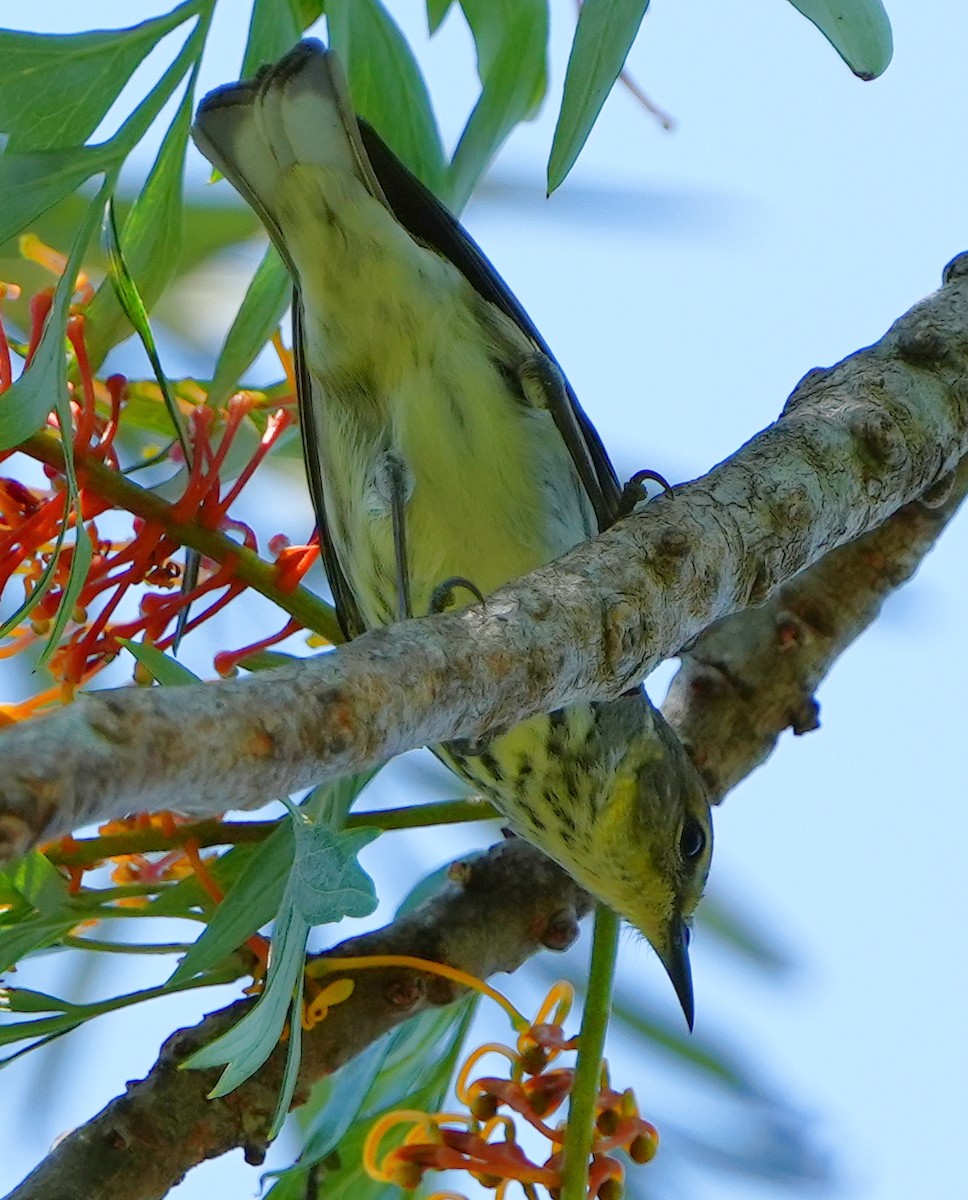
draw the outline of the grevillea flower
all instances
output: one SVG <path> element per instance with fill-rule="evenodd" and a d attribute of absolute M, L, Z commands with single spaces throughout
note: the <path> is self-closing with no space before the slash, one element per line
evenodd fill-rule
<path fill-rule="evenodd" d="M 382 1116 L 371 1129 L 364 1148 L 364 1165 L 371 1178 L 410 1190 L 419 1187 L 428 1171 L 463 1170 L 502 1200 L 511 1184 L 517 1182 L 529 1200 L 535 1200 L 540 1189 L 555 1200 L 562 1186 L 563 1152 L 566 1122 L 549 1125 L 548 1120 L 569 1098 L 575 1077 L 572 1067 L 550 1067 L 561 1054 L 577 1050 L 577 1038 L 566 1036 L 562 1027 L 574 997 L 570 985 L 558 982 L 550 991 L 533 1022 L 521 1031 L 515 1047 L 489 1042 L 470 1053 L 458 1075 L 455 1092 L 465 1111 L 430 1113 L 402 1109 Z M 624 1168 L 614 1151 L 625 1150 L 635 1163 L 649 1162 L 659 1146 L 656 1128 L 640 1116 L 633 1091 L 616 1092 L 609 1083 L 607 1064 L 603 1063 L 595 1114 L 595 1127 L 588 1173 L 588 1196 L 606 1200 L 618 1200 L 623 1190 Z M 548 1155 L 541 1162 L 528 1155 L 518 1141 L 518 1118 L 548 1141 Z M 481 1057 L 498 1054 L 509 1062 L 508 1076 L 470 1077 Z M 437 1192 L 430 1200 L 463 1200 L 456 1192 Z M 396 1144 L 384 1151 L 384 1143 L 394 1131 Z"/>
<path fill-rule="evenodd" d="M 174 445 L 153 460 L 179 465 L 186 479 L 180 496 L 170 503 L 128 479 L 132 464 L 123 469 L 117 441 L 125 429 L 124 413 L 133 389 L 142 408 L 147 397 L 161 404 L 161 389 L 149 384 L 132 385 L 121 375 L 95 379 L 86 350 L 84 307 L 94 292 L 80 280 L 67 330 L 71 364 L 68 403 L 72 425 L 66 430 L 53 414 L 43 430 L 18 447 L 0 453 L 0 462 L 15 468 L 0 481 L 0 593 L 9 599 L 18 580 L 25 612 L 9 632 L 0 656 L 16 654 L 49 634 L 68 594 L 78 526 L 83 526 L 92 552 L 79 587 L 75 582 L 68 619 L 47 665 L 56 685 L 24 703 L 0 707 L 0 721 L 22 719 L 43 706 L 71 698 L 73 691 L 118 654 L 123 640 L 142 638 L 164 650 L 173 644 L 181 613 L 192 612 L 181 633 L 190 632 L 216 614 L 246 589 L 232 544 L 257 551 L 256 534 L 228 511 L 292 420 L 293 394 L 269 401 L 262 393 L 237 392 L 222 410 L 210 409 L 200 386 L 178 388 L 177 400 L 188 430 L 189 456 Z M 291 547 L 284 537 L 275 537 L 276 586 L 281 593 L 293 590 L 316 556 L 317 547 Z M 198 577 L 191 587 L 184 586 L 181 533 L 190 528 L 203 538 L 207 530 L 224 534 L 218 558 L 202 557 Z M 21 353 L 26 366 L 37 350 L 53 296 L 49 288 L 32 298 L 30 339 Z M 222 478 L 243 426 L 262 428 L 256 449 L 229 482 Z M 300 628 L 291 619 L 278 633 L 250 647 L 220 656 L 216 666 L 227 671 L 252 650 L 267 647 Z M 0 312 L 0 393 L 12 384 L 11 355 Z M 54 271 L 63 271 L 63 259 L 29 238 L 24 251 Z M 42 463 L 46 486 L 23 481 L 24 455 Z M 68 440 L 79 487 L 75 501 L 67 494 L 65 457 Z M 118 513 L 127 519 L 128 533 L 108 537 L 101 528 L 119 526 Z M 15 289 L 0 284 L 0 301 Z"/>

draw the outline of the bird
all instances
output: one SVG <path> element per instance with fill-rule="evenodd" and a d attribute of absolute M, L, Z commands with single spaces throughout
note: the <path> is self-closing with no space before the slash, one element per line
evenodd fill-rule
<path fill-rule="evenodd" d="M 369 124 L 354 114 L 343 70 L 332 50 L 309 38 L 250 79 L 216 88 L 200 102 L 192 132 L 197 148 L 258 214 L 293 279 L 293 344 L 303 448 L 324 563 L 341 626 L 348 639 L 399 620 L 472 603 L 613 525 L 622 510 L 623 491 L 602 443 L 552 353 L 516 298 L 457 219 L 398 159 Z M 440 759 L 496 805 L 515 832 L 530 841 L 643 934 L 665 966 L 691 1030 L 695 1009 L 688 949 L 691 918 L 705 886 L 712 848 L 711 812 L 702 780 L 676 735 L 639 685 L 615 700 L 581 703 L 532 717 L 485 740 L 433 747 Z"/>

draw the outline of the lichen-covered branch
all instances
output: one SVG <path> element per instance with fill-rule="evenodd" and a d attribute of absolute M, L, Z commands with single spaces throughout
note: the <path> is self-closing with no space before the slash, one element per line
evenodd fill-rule
<path fill-rule="evenodd" d="M 180 1064 L 242 1016 L 253 1001 L 245 1000 L 208 1016 L 198 1026 L 178 1031 L 166 1041 L 148 1077 L 134 1083 L 83 1126 L 66 1136 L 6 1200 L 157 1200 L 165 1195 L 194 1165 L 241 1146 L 251 1164 L 262 1161 L 282 1079 L 285 1051 L 279 1047 L 259 1073 L 225 1098 L 207 1100 L 219 1071 L 180 1070 Z M 454 864 L 446 887 L 420 908 L 383 929 L 344 942 L 327 953 L 334 956 L 409 955 L 446 963 L 477 977 L 514 970 L 541 946 L 565 950 L 577 937 L 579 920 L 589 908 L 589 898 L 562 869 L 517 837 L 494 846 L 485 856 Z M 454 1001 L 461 989 L 442 977 L 399 967 L 344 972 L 356 982 L 350 998 L 331 1009 L 325 1020 L 303 1035 L 303 1056 L 295 1104 L 303 1103 L 312 1084 L 354 1057 L 384 1032 L 427 1009 Z"/>
<path fill-rule="evenodd" d="M 797 388 L 778 420 L 706 476 L 643 508 L 601 537 L 461 613 L 414 621 L 374 632 L 335 652 L 247 679 L 170 689 L 124 689 L 90 694 L 55 714 L 14 727 L 0 735 L 0 858 L 9 857 L 46 836 L 134 809 L 173 807 L 200 813 L 256 806 L 271 797 L 364 767 L 416 745 L 473 735 L 582 698 L 615 696 L 718 619 L 766 600 L 776 589 L 833 549 L 871 530 L 936 484 L 968 451 L 968 255 L 949 264 L 943 288 L 905 314 L 879 342 L 826 371 L 812 371 Z"/>
<path fill-rule="evenodd" d="M 673 681 L 662 709 L 700 769 L 712 800 L 716 802 L 770 755 L 781 733 L 789 727 L 798 736 L 817 728 L 819 707 L 813 693 L 844 650 L 875 620 L 887 596 L 910 579 L 968 494 L 968 458 L 933 490 L 902 508 L 878 528 L 833 551 L 778 589 L 765 605 L 726 617 L 705 631 L 682 655 L 682 666 Z"/>

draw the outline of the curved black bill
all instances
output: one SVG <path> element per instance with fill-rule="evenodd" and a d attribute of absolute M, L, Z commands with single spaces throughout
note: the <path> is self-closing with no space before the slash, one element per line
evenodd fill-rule
<path fill-rule="evenodd" d="M 659 956 L 675 989 L 690 1032 L 694 1029 L 694 998 L 688 949 L 689 939 L 689 929 L 680 919 L 675 918 L 669 928 L 665 952 Z"/>

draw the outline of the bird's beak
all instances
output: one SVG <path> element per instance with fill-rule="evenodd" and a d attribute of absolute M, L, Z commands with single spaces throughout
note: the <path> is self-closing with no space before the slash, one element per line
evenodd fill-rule
<path fill-rule="evenodd" d="M 690 1033 L 694 1028 L 694 998 L 688 949 L 689 939 L 689 929 L 679 917 L 674 917 L 669 926 L 665 946 L 659 952 L 659 956 L 674 987 L 685 1017 Z"/>

